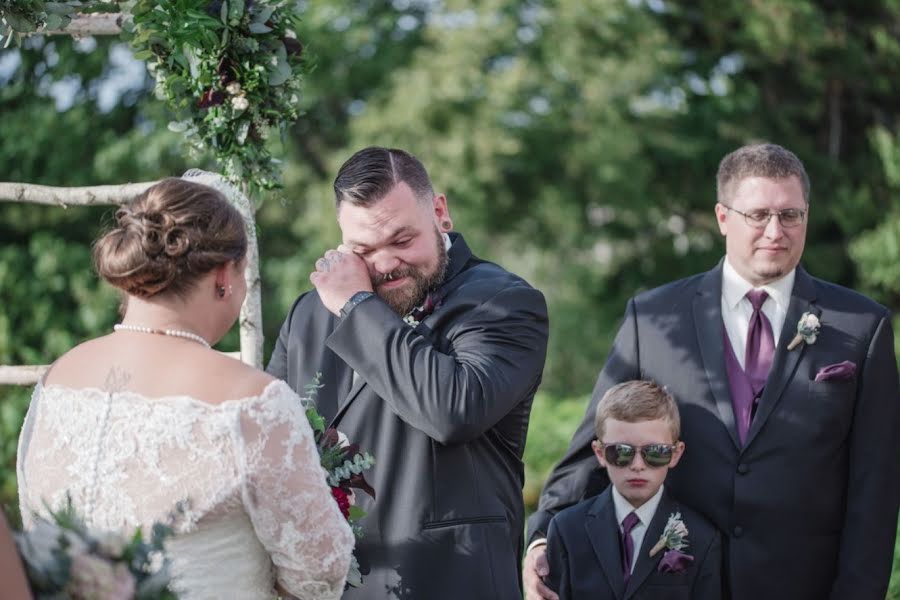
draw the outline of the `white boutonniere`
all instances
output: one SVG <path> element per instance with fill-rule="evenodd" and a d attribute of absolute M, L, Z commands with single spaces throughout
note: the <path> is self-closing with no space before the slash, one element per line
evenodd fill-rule
<path fill-rule="evenodd" d="M 659 552 L 664 549 L 679 551 L 687 547 L 688 543 L 687 537 L 689 532 L 682 519 L 680 512 L 677 512 L 670 515 L 660 538 L 650 551 L 650 556 L 653 557 Z"/>
<path fill-rule="evenodd" d="M 820 322 L 817 316 L 809 312 L 804 312 L 797 325 L 797 333 L 786 348 L 790 352 L 802 343 L 810 344 L 814 344 L 820 329 Z"/>
<path fill-rule="evenodd" d="M 412 313 L 410 313 L 403 317 L 404 322 L 410 326 L 414 328 L 419 325 L 419 321 L 416 319 Z"/>

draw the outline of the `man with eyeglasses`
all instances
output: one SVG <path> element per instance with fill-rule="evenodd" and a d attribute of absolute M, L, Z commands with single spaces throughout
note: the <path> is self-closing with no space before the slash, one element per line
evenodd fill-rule
<path fill-rule="evenodd" d="M 890 316 L 886 308 L 855 292 L 810 276 L 799 264 L 805 244 L 810 184 L 802 163 L 792 152 L 771 143 L 745 146 L 726 156 L 718 167 L 716 217 L 726 248 L 724 260 L 710 271 L 637 295 L 627 305 L 625 318 L 596 385 L 587 413 L 566 454 L 545 483 L 538 511 L 529 519 L 529 546 L 522 573 L 528 598 L 557 598 L 539 579 L 548 572 L 543 541 L 552 514 L 602 490 L 609 480 L 593 459 L 591 417 L 598 400 L 617 382 L 648 378 L 666 386 L 680 404 L 683 438 L 690 450 L 666 482 L 676 496 L 709 518 L 723 532 L 725 596 L 738 600 L 818 600 L 825 599 L 884 600 L 890 575 L 900 499 L 900 462 L 891 442 L 900 430 L 900 392 Z"/>

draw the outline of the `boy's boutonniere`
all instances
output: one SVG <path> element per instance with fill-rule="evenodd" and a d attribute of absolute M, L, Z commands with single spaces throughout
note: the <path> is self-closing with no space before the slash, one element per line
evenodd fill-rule
<path fill-rule="evenodd" d="M 820 322 L 817 316 L 809 312 L 804 312 L 799 321 L 797 327 L 797 332 L 795 336 L 791 341 L 787 347 L 787 351 L 791 351 L 804 342 L 807 344 L 814 344 L 820 329 Z"/>
<path fill-rule="evenodd" d="M 679 573 L 685 571 L 693 560 L 693 556 L 680 551 L 689 545 L 687 540 L 688 530 L 682 519 L 679 511 L 670 515 L 663 532 L 658 541 L 650 551 L 651 558 L 662 550 L 666 550 L 657 568 L 658 572 L 666 572 Z"/>

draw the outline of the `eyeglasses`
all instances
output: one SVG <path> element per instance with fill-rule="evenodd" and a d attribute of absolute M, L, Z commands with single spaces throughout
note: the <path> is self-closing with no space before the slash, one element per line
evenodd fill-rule
<path fill-rule="evenodd" d="M 791 228 L 799 226 L 804 222 L 806 211 L 801 209 L 791 208 L 775 212 L 761 209 L 748 212 L 744 212 L 729 206 L 722 204 L 727 209 L 733 211 L 743 216 L 748 226 L 757 229 L 763 229 L 767 227 L 772 217 L 776 215 L 781 226 L 785 228 Z"/>
<path fill-rule="evenodd" d="M 622 443 L 607 443 L 600 443 L 607 462 L 617 467 L 624 467 L 630 465 L 639 451 L 645 463 L 650 467 L 662 467 L 667 465 L 671 462 L 676 445 L 666 444 L 653 444 L 638 446 Z"/>

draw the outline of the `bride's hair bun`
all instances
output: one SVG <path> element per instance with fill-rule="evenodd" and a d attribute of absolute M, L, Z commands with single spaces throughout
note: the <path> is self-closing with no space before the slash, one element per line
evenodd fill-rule
<path fill-rule="evenodd" d="M 238 211 L 217 190 L 201 184 L 176 178 L 169 178 L 155 185 L 116 212 L 116 226 L 95 242 L 93 253 L 97 272 L 110 283 L 129 294 L 146 298 L 162 293 L 182 295 L 189 291 L 199 278 L 226 262 L 242 260 L 247 250 L 247 239 L 244 222 Z"/>

